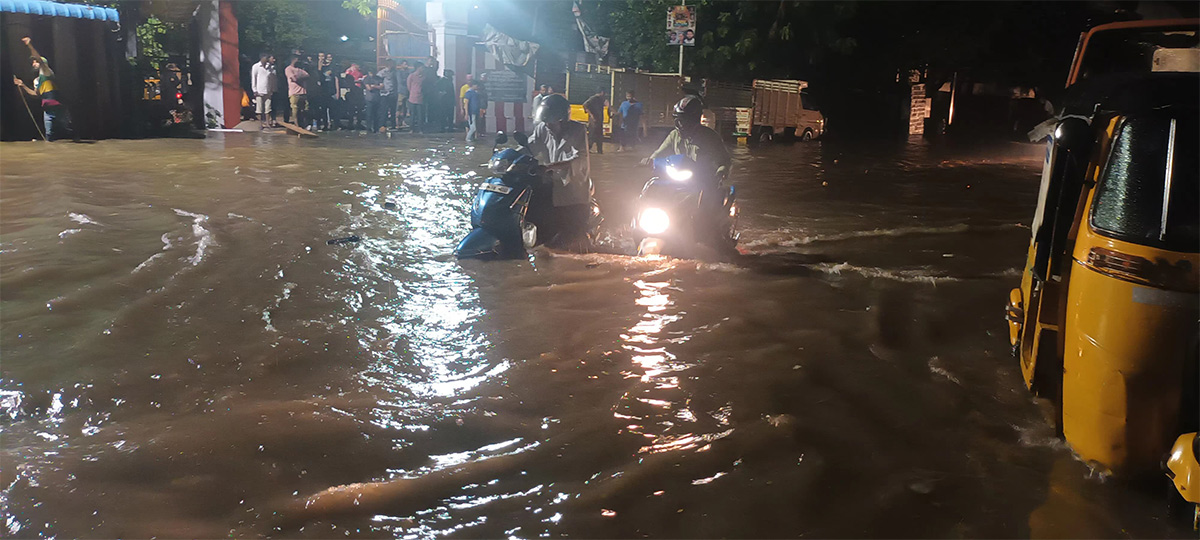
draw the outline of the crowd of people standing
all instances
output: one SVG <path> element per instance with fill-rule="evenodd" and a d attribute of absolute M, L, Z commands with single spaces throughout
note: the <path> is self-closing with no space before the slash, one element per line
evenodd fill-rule
<path fill-rule="evenodd" d="M 371 133 L 406 130 L 416 133 L 434 133 L 465 129 L 467 142 L 475 141 L 483 131 L 489 99 L 484 78 L 466 75 L 464 84 L 455 89 L 454 71 L 447 69 L 439 71 L 439 63 L 433 56 L 422 60 L 384 60 L 377 70 L 366 70 L 357 62 L 337 64 L 333 54 L 319 53 L 316 58 L 294 50 L 281 71 L 274 55 L 265 52 L 252 67 L 250 81 L 253 109 L 264 129 L 277 126 L 280 119 L 313 131 L 353 130 Z M 612 142 L 621 150 L 633 148 L 647 132 L 642 107 L 631 90 L 620 105 L 611 104 L 605 91 L 600 91 L 582 104 L 588 118 L 589 149 L 603 154 L 605 113 L 613 120 Z M 543 85 L 534 93 L 531 111 L 535 111 L 542 100 L 556 91 L 548 85 Z"/>
<path fill-rule="evenodd" d="M 313 131 L 355 130 L 373 133 L 406 129 L 416 133 L 448 132 L 457 128 L 456 109 L 461 112 L 467 126 L 477 126 L 486 108 L 487 96 L 483 81 L 473 80 L 469 74 L 466 83 L 456 92 L 453 70 L 439 70 L 439 62 L 432 56 L 423 61 L 386 60 L 375 70 L 364 70 L 360 63 L 337 64 L 332 54 L 320 53 L 315 57 L 293 50 L 284 69 L 280 70 L 275 55 L 263 53 L 251 69 L 250 83 L 254 112 L 263 128 L 279 126 L 279 119 Z M 465 98 L 471 88 L 476 89 L 469 103 Z"/>

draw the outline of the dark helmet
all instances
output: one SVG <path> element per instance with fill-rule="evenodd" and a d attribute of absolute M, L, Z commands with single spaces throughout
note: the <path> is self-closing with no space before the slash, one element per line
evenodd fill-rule
<path fill-rule="evenodd" d="M 568 119 L 570 114 L 570 106 L 566 98 L 558 94 L 550 94 L 541 100 L 535 114 L 534 118 L 535 122 L 547 122 L 564 121 Z"/>
<path fill-rule="evenodd" d="M 700 98 L 693 96 L 686 96 L 673 106 L 672 116 L 674 117 L 677 128 L 682 124 L 700 124 L 702 113 L 704 106 Z"/>

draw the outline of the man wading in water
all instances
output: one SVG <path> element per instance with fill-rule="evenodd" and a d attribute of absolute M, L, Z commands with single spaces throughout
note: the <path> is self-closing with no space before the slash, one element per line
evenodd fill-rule
<path fill-rule="evenodd" d="M 20 78 L 14 75 L 14 84 L 30 96 L 40 96 L 43 110 L 44 130 L 44 137 L 51 142 L 58 139 L 65 134 L 66 128 L 69 124 L 69 115 L 64 105 L 59 101 L 53 71 L 49 66 L 47 59 L 39 54 L 32 44 L 30 37 L 23 37 L 22 41 L 29 49 L 32 66 L 36 73 L 34 88 L 27 87 Z"/>

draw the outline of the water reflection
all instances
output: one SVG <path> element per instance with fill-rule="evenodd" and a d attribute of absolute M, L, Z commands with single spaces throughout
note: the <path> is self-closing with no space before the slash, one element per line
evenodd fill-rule
<path fill-rule="evenodd" d="M 357 194 L 362 206 L 353 214 L 379 233 L 363 241 L 363 254 L 347 277 L 358 282 L 359 290 L 350 292 L 345 298 L 351 312 L 359 314 L 363 307 L 363 295 L 371 298 L 373 320 L 358 327 L 360 347 L 371 355 L 371 360 L 360 376 L 367 386 L 385 391 L 373 413 L 376 425 L 400 428 L 413 425 L 413 419 L 426 415 L 431 401 L 461 399 L 453 403 L 461 406 L 472 388 L 508 370 L 508 361 L 491 361 L 486 353 L 492 347 L 487 337 L 476 325 L 483 313 L 475 285 L 455 260 L 437 255 L 447 254 L 468 224 L 464 192 L 473 186 L 474 172 L 455 172 L 436 157 L 403 164 L 363 165 L 364 171 L 373 171 L 379 185 L 365 184 Z M 377 277 L 367 280 L 362 269 Z"/>
<path fill-rule="evenodd" d="M 637 378 L 641 384 L 623 395 L 613 409 L 613 416 L 627 423 L 623 431 L 643 437 L 648 440 L 637 452 L 642 454 L 703 449 L 709 443 L 733 433 L 731 428 L 711 433 L 695 433 L 702 429 L 698 415 L 692 408 L 691 392 L 681 387 L 685 372 L 697 366 L 694 359 L 680 359 L 671 349 L 686 342 L 703 330 L 694 328 L 671 330 L 671 326 L 684 320 L 686 312 L 677 305 L 670 294 L 680 291 L 673 279 L 664 278 L 678 263 L 664 261 L 663 267 L 646 273 L 631 282 L 637 293 L 634 303 L 645 310 L 638 321 L 621 336 L 623 349 L 630 354 L 631 366 L 621 374 L 626 378 Z M 702 415 L 716 419 L 720 426 L 728 425 L 728 409 L 724 407 L 716 411 L 700 411 Z"/>

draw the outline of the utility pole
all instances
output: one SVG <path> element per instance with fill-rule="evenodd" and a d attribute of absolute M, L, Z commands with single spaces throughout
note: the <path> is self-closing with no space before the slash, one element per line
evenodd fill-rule
<path fill-rule="evenodd" d="M 679 41 L 679 53 L 678 74 L 681 78 L 683 75 L 684 48 L 684 47 L 682 38 Z M 680 5 L 686 6 L 686 0 L 682 0 Z"/>

